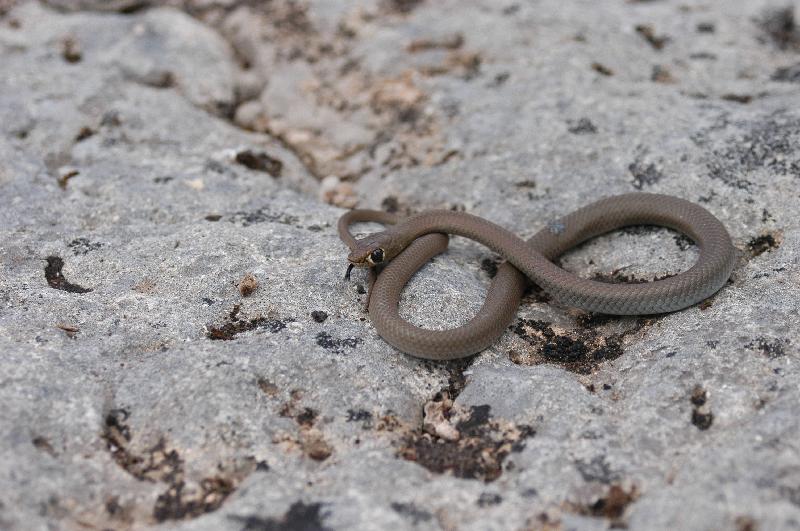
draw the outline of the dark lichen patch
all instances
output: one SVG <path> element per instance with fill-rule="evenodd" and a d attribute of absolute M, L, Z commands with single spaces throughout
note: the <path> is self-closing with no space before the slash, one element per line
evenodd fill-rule
<path fill-rule="evenodd" d="M 157 443 L 140 454 L 130 451 L 131 433 L 127 421 L 129 414 L 125 409 L 115 409 L 108 413 L 105 420 L 105 428 L 102 436 L 110 453 L 119 466 L 138 480 L 154 482 L 162 481 L 169 482 L 175 482 L 183 469 L 183 462 L 175 449 L 167 449 L 166 441 L 162 438 Z"/>
<path fill-rule="evenodd" d="M 312 311 L 310 315 L 315 322 L 320 323 L 324 322 L 328 317 L 328 314 L 324 311 L 318 310 L 314 310 L 316 311 Z"/>
<path fill-rule="evenodd" d="M 297 410 L 291 402 L 284 405 L 279 413 L 283 417 L 293 418 L 299 425 L 309 427 L 313 426 L 318 416 L 318 412 L 312 408 L 304 407 Z"/>
<path fill-rule="evenodd" d="M 713 422 L 714 417 L 708 402 L 708 394 L 705 389 L 698 385 L 693 388 L 690 397 L 690 401 L 693 406 L 691 418 L 691 423 L 700 430 L 706 430 L 710 428 Z"/>
<path fill-rule="evenodd" d="M 800 507 L 800 486 L 781 485 L 778 490 L 780 496 L 788 501 L 794 505 Z"/>
<path fill-rule="evenodd" d="M 657 35 L 652 25 L 642 24 L 635 26 L 635 31 L 656 50 L 661 50 L 669 40 L 669 37 L 662 35 Z"/>
<path fill-rule="evenodd" d="M 781 82 L 800 83 L 800 63 L 786 67 L 781 67 L 775 70 L 771 76 L 770 80 Z"/>
<path fill-rule="evenodd" d="M 56 457 L 57 454 L 54 448 L 50 442 L 46 437 L 40 436 L 36 436 L 32 438 L 32 442 L 33 446 L 39 450 L 48 454 L 52 457 Z"/>
<path fill-rule="evenodd" d="M 795 20 L 794 9 L 791 5 L 779 8 L 772 8 L 765 11 L 760 19 L 758 23 L 763 33 L 762 42 L 771 42 L 779 48 L 783 50 L 800 47 L 800 31 Z"/>
<path fill-rule="evenodd" d="M 579 460 L 575 462 L 575 466 L 585 481 L 590 482 L 597 482 L 605 484 L 609 484 L 620 479 L 620 474 L 616 471 L 612 469 L 605 456 L 601 455 L 595 457 L 588 461 Z"/>
<path fill-rule="evenodd" d="M 413 11 L 417 7 L 422 4 L 424 0 L 384 0 L 384 5 L 390 10 L 398 13 L 407 14 Z"/>
<path fill-rule="evenodd" d="M 713 422 L 714 417 L 712 411 L 707 411 L 702 408 L 697 408 L 692 411 L 691 423 L 701 430 L 706 430 L 710 428 Z"/>
<path fill-rule="evenodd" d="M 776 359 L 785 356 L 785 348 L 789 343 L 789 339 L 774 339 L 763 337 L 758 337 L 746 344 L 745 348 L 759 352 L 763 355 L 770 359 Z"/>
<path fill-rule="evenodd" d="M 67 190 L 66 189 L 70 180 L 80 175 L 80 171 L 74 169 L 66 168 L 59 171 L 56 178 L 57 185 L 63 190 Z"/>
<path fill-rule="evenodd" d="M 483 492 L 479 497 L 476 503 L 478 506 L 484 508 L 498 505 L 503 502 L 503 497 L 496 493 Z"/>
<path fill-rule="evenodd" d="M 686 251 L 691 248 L 696 246 L 695 242 L 691 238 L 684 234 L 680 233 L 673 236 L 674 241 L 678 248 L 682 251 Z"/>
<path fill-rule="evenodd" d="M 297 388 L 291 392 L 289 401 L 284 403 L 279 411 L 281 417 L 293 419 L 298 426 L 297 436 L 287 435 L 274 441 L 287 443 L 291 447 L 299 448 L 304 454 L 314 460 L 321 461 L 327 459 L 334 451 L 325 439 L 323 433 L 318 429 L 314 427 L 319 415 L 318 410 L 299 404 L 303 397 L 303 392 Z"/>
<path fill-rule="evenodd" d="M 283 167 L 283 163 L 278 159 L 273 157 L 262 151 L 244 150 L 237 153 L 235 157 L 236 162 L 252 170 L 264 172 L 275 178 L 280 177 Z"/>
<path fill-rule="evenodd" d="M 460 478 L 481 480 L 488 483 L 501 476 L 503 469 L 503 461 L 511 452 L 523 450 L 526 439 L 533 436 L 536 432 L 530 426 L 518 425 L 499 419 L 493 419 L 489 413 L 489 406 L 474 406 L 468 409 L 453 404 L 452 400 L 445 396 L 425 404 L 423 429 L 410 431 L 402 440 L 397 454 L 402 458 L 414 462 L 435 473 L 450 474 Z"/>
<path fill-rule="evenodd" d="M 68 243 L 68 247 L 73 250 L 72 251 L 74 255 L 84 255 L 90 252 L 101 248 L 104 244 L 96 242 L 91 242 L 88 238 L 80 237 L 75 239 Z"/>
<path fill-rule="evenodd" d="M 614 75 L 614 71 L 606 66 L 598 62 L 593 62 L 590 67 L 596 72 L 604 76 L 610 77 Z"/>
<path fill-rule="evenodd" d="M 179 520 L 197 517 L 216 510 L 235 489 L 233 482 L 221 477 L 204 478 L 199 484 L 199 488 L 188 488 L 185 482 L 180 481 L 169 487 L 166 492 L 157 497 L 153 510 L 153 516 L 157 522 L 163 522 L 169 520 Z"/>
<path fill-rule="evenodd" d="M 123 524 L 127 527 L 133 523 L 132 509 L 132 505 L 124 505 L 120 503 L 119 496 L 110 496 L 106 498 L 104 506 L 106 512 L 110 518 Z"/>
<path fill-rule="evenodd" d="M 755 257 L 778 248 L 781 244 L 783 239 L 781 232 L 772 232 L 770 233 L 765 233 L 752 238 L 747 244 L 747 248 L 751 256 Z"/>
<path fill-rule="evenodd" d="M 153 510 L 153 517 L 159 522 L 170 520 L 193 518 L 217 509 L 235 489 L 237 481 L 252 469 L 251 463 L 235 472 L 229 478 L 218 474 L 202 479 L 198 484 L 189 484 L 186 479 L 184 464 L 176 449 L 170 449 L 163 437 L 156 444 L 140 453 L 135 452 L 131 447 L 132 438 L 130 428 L 127 424 L 129 413 L 124 409 L 113 409 L 106 416 L 102 437 L 110 453 L 119 466 L 138 480 L 156 483 L 161 482 L 169 484 L 167 490 L 157 497 Z"/>
<path fill-rule="evenodd" d="M 411 521 L 412 525 L 415 525 L 421 522 L 425 522 L 429 521 L 434 517 L 431 513 L 423 509 L 421 509 L 412 503 L 406 503 L 392 502 L 390 505 L 393 510 Z"/>
<path fill-rule="evenodd" d="M 520 319 L 511 327 L 513 332 L 533 348 L 521 353 L 516 351 L 510 351 L 510 360 L 516 364 L 525 365 L 554 362 L 569 370 L 582 374 L 588 374 L 601 362 L 615 359 L 623 353 L 622 342 L 622 334 L 601 335 L 594 329 L 580 329 L 571 331 L 561 330 L 557 331 L 549 324 L 539 320 Z"/>
<path fill-rule="evenodd" d="M 573 134 L 592 134 L 597 133 L 598 129 L 588 118 L 583 117 L 575 121 L 568 121 L 568 131 Z"/>
<path fill-rule="evenodd" d="M 462 47 L 464 43 L 464 37 L 462 33 L 453 33 L 440 38 L 424 38 L 414 40 L 406 46 L 406 50 L 410 53 L 417 53 L 437 49 L 457 49 Z"/>
<path fill-rule="evenodd" d="M 496 276 L 501 259 L 498 257 L 486 257 L 481 260 L 480 268 L 491 278 L 493 278 Z"/>
<path fill-rule="evenodd" d="M 381 203 L 382 208 L 387 212 L 394 213 L 398 212 L 400 208 L 400 204 L 399 200 L 396 196 L 390 195 L 384 198 Z"/>
<path fill-rule="evenodd" d="M 87 139 L 96 134 L 96 131 L 90 127 L 86 126 L 83 126 L 76 135 L 74 139 L 76 143 Z"/>
<path fill-rule="evenodd" d="M 716 27 L 714 23 L 710 22 L 701 22 L 696 25 L 696 29 L 698 33 L 713 33 L 716 31 Z"/>
<path fill-rule="evenodd" d="M 243 319 L 239 317 L 240 309 L 240 305 L 236 304 L 233 308 L 222 325 L 216 326 L 206 325 L 206 337 L 213 340 L 233 340 L 237 334 L 258 329 L 268 330 L 271 333 L 276 333 L 286 328 L 287 324 L 294 321 L 294 319 L 270 319 L 262 316 L 249 319 Z"/>
<path fill-rule="evenodd" d="M 299 218 L 293 215 L 270 212 L 265 206 L 248 212 L 236 212 L 229 217 L 229 222 L 238 223 L 245 227 L 263 222 L 278 223 L 288 225 L 293 225 L 299 222 Z"/>
<path fill-rule="evenodd" d="M 242 531 L 287 531 L 291 530 L 314 531 L 327 531 L 329 528 L 323 524 L 324 515 L 322 511 L 323 507 L 320 503 L 305 504 L 301 501 L 294 502 L 282 518 L 264 518 L 253 515 L 249 516 L 230 516 L 229 518 L 243 525 Z"/>
<path fill-rule="evenodd" d="M 749 94 L 726 93 L 719 97 L 723 100 L 743 104 L 748 104 L 753 100 L 753 96 Z"/>
<path fill-rule="evenodd" d="M 706 404 L 707 398 L 707 391 L 699 385 L 694 387 L 691 393 L 690 398 L 691 403 L 696 406 L 702 406 Z"/>
<path fill-rule="evenodd" d="M 650 280 L 623 273 L 619 270 L 616 270 L 609 273 L 600 272 L 596 273 L 592 276 L 592 280 L 613 284 L 624 284 L 622 283 L 636 284 L 645 283 L 653 281 L 663 280 L 676 275 L 674 274 L 667 274 L 659 275 Z"/>
<path fill-rule="evenodd" d="M 646 164 L 638 159 L 632 163 L 627 167 L 633 178 L 632 184 L 637 190 L 641 190 L 646 186 L 650 186 L 660 181 L 664 176 L 654 163 Z"/>
<path fill-rule="evenodd" d="M 57 256 L 51 256 L 47 257 L 47 264 L 44 271 L 45 277 L 50 287 L 68 292 L 81 294 L 91 292 L 92 290 L 67 281 L 62 272 L 64 265 L 63 259 Z"/>
<path fill-rule="evenodd" d="M 651 81 L 658 83 L 670 84 L 676 82 L 676 80 L 668 66 L 662 65 L 654 65 L 651 71 L 651 75 L 650 77 Z"/>
<path fill-rule="evenodd" d="M 628 527 L 622 519 L 628 506 L 636 500 L 639 496 L 636 488 L 632 486 L 629 490 L 625 490 L 620 484 L 614 484 L 609 486 L 605 494 L 590 503 L 586 504 L 567 503 L 566 508 L 578 514 L 592 517 L 605 518 L 611 521 L 611 528 L 624 528 Z"/>
<path fill-rule="evenodd" d="M 323 331 L 318 333 L 316 336 L 316 343 L 321 347 L 337 354 L 343 354 L 346 349 L 352 349 L 363 343 L 363 339 L 354 337 L 346 338 L 334 338 L 328 333 Z"/>
<path fill-rule="evenodd" d="M 363 429 L 371 429 L 373 426 L 373 414 L 369 411 L 362 409 L 348 409 L 346 422 L 360 422 Z"/>
<path fill-rule="evenodd" d="M 82 59 L 82 53 L 80 44 L 74 36 L 68 36 L 61 40 L 62 51 L 61 51 L 63 59 L 67 62 L 72 64 L 80 62 Z"/>
<path fill-rule="evenodd" d="M 708 174 L 711 179 L 718 180 L 729 187 L 745 191 L 752 191 L 755 183 L 750 179 L 768 172 L 771 181 L 775 175 L 800 177 L 800 158 L 796 149 L 797 142 L 800 138 L 800 119 L 777 112 L 759 120 L 742 124 L 748 133 L 741 135 L 737 135 L 727 141 L 724 148 L 713 150 L 706 163 Z M 705 143 L 704 134 L 692 137 L 699 146 Z"/>
<path fill-rule="evenodd" d="M 257 378 L 256 382 L 259 388 L 262 392 L 268 396 L 273 397 L 277 395 L 280 390 L 276 384 L 265 378 Z"/>
<path fill-rule="evenodd" d="M 691 53 L 689 56 L 690 59 L 699 60 L 708 60 L 712 61 L 717 59 L 718 57 L 717 55 L 709 52 L 702 51 L 700 52 Z M 700 95 L 695 95 L 698 96 Z"/>
<path fill-rule="evenodd" d="M 509 80 L 511 75 L 510 72 L 501 72 L 496 74 L 488 85 L 489 87 L 496 88 L 501 86 L 505 84 Z"/>
<path fill-rule="evenodd" d="M 753 518 L 749 516 L 744 515 L 742 516 L 737 516 L 734 522 L 735 527 L 736 531 L 758 531 L 758 526 L 756 522 Z"/>

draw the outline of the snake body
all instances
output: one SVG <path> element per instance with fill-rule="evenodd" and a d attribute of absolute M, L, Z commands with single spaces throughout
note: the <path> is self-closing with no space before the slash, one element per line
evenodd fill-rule
<path fill-rule="evenodd" d="M 440 360 L 464 357 L 485 349 L 501 335 L 514 317 L 529 278 L 560 303 L 594 312 L 619 315 L 641 315 L 677 311 L 704 300 L 719 290 L 729 278 L 735 263 L 735 251 L 729 235 L 723 224 L 703 207 L 679 198 L 658 194 L 632 193 L 602 199 L 551 222 L 527 241 L 485 219 L 465 213 L 440 210 L 428 211 L 402 219 L 381 211 L 354 210 L 343 215 L 339 222 L 339 234 L 351 250 L 349 259 L 352 265 L 370 268 L 369 316 L 381 337 L 400 350 L 418 357 Z M 445 331 L 426 330 L 409 323 L 399 316 L 398 308 L 401 291 L 414 273 L 433 257 L 447 249 L 447 233 L 476 240 L 505 258 L 489 288 L 485 302 L 477 314 L 465 325 Z M 675 276 L 647 283 L 613 284 L 581 278 L 557 266 L 551 261 L 584 241 L 616 229 L 633 225 L 655 225 L 671 228 L 691 238 L 699 248 L 699 259 L 692 268 Z M 385 230 L 358 240 L 349 233 L 349 225 L 358 221 L 375 221 L 389 225 Z M 386 264 L 376 278 L 374 265 Z"/>

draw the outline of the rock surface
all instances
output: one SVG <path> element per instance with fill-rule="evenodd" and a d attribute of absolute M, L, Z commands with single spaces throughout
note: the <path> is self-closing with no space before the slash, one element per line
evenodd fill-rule
<path fill-rule="evenodd" d="M 45 3 L 0 1 L 0 435 L 0 527 L 11 529 L 603 529 L 800 529 L 800 335 L 797 328 L 800 306 L 800 84 L 800 31 L 791 5 L 759 1 L 470 2 L 405 0 L 283 2 L 51 0 Z M 702 203 L 726 224 L 741 255 L 730 284 L 708 302 L 675 314 L 638 319 L 585 315 L 531 291 L 510 330 L 491 348 L 472 359 L 435 364 L 404 356 L 379 339 L 364 310 L 363 274 L 344 282 L 345 252 L 334 227 L 344 205 L 408 212 L 437 207 L 462 209 L 487 217 L 525 236 L 596 197 L 637 190 L 672 194 Z M 416 276 L 404 294 L 403 316 L 428 328 L 462 324 L 479 306 L 498 258 L 479 246 L 455 238 L 449 251 Z M 690 240 L 663 229 L 632 228 L 597 239 L 562 257 L 564 267 L 612 281 L 649 279 L 689 267 L 697 253 Z"/>

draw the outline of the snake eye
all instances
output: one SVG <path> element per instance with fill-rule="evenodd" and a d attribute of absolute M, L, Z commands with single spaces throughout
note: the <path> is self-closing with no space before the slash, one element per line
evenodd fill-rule
<path fill-rule="evenodd" d="M 373 264 L 379 264 L 383 262 L 384 258 L 384 251 L 381 247 L 372 251 L 368 257 L 368 261 Z"/>

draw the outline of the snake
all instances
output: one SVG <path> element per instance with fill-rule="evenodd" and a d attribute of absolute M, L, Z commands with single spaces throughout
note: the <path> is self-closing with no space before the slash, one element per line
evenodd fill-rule
<path fill-rule="evenodd" d="M 712 297 L 728 280 L 736 262 L 736 253 L 730 236 L 722 222 L 702 206 L 679 197 L 650 193 L 628 193 L 600 199 L 565 216 L 547 222 L 544 227 L 527 240 L 486 219 L 461 211 L 429 210 L 403 218 L 395 214 L 376 210 L 358 209 L 345 212 L 338 221 L 339 236 L 349 248 L 347 278 L 353 268 L 367 268 L 369 272 L 368 313 L 375 329 L 384 340 L 399 350 L 416 357 L 434 360 L 448 360 L 471 356 L 491 346 L 513 321 L 527 286 L 533 282 L 560 304 L 590 312 L 614 315 L 645 315 L 669 313 L 684 309 Z M 504 259 L 490 283 L 484 303 L 475 316 L 462 326 L 446 330 L 424 329 L 406 321 L 398 314 L 402 290 L 415 273 L 434 257 L 447 249 L 450 235 L 465 237 L 485 245 Z M 699 248 L 698 259 L 692 267 L 676 275 L 646 283 L 613 283 L 583 278 L 560 267 L 553 261 L 567 251 L 590 239 L 624 227 L 637 225 L 654 225 L 672 229 L 690 238 Z M 350 225 L 359 222 L 378 222 L 386 228 L 357 239 L 350 233 Z"/>

